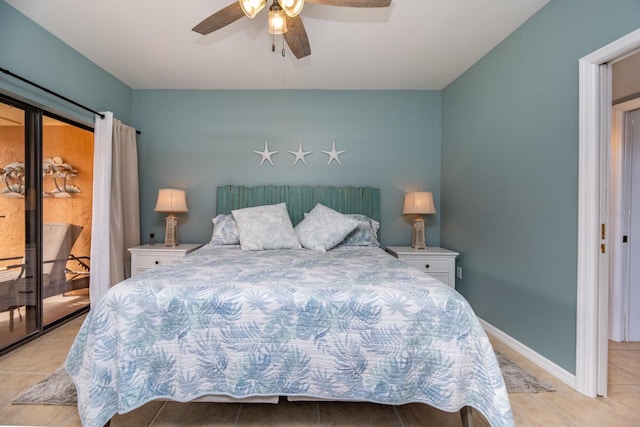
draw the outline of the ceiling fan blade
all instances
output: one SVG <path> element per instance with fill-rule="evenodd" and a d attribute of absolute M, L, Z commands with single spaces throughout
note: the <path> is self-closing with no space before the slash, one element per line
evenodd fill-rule
<path fill-rule="evenodd" d="M 285 40 L 296 58 L 299 59 L 310 55 L 311 51 L 307 33 L 300 16 L 297 16 L 292 18 L 287 17 L 287 31 L 284 35 Z"/>
<path fill-rule="evenodd" d="M 314 3 L 333 6 L 352 7 L 372 8 L 377 7 L 389 7 L 392 1 L 393 0 L 305 0 L 305 2 L 310 3 Z"/>
<path fill-rule="evenodd" d="M 238 1 L 235 2 L 213 14 L 195 26 L 192 30 L 203 35 L 209 34 L 245 16 L 245 15 Z"/>

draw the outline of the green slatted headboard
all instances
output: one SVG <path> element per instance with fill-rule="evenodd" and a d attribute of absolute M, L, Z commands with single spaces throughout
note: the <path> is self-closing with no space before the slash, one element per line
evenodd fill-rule
<path fill-rule="evenodd" d="M 229 214 L 235 209 L 286 202 L 289 213 L 294 226 L 302 220 L 305 212 L 309 212 L 315 205 L 319 203 L 345 214 L 363 214 L 379 222 L 380 218 L 380 192 L 378 188 L 364 187 L 322 187 L 300 186 L 263 186 L 249 187 L 228 185 L 217 187 L 217 200 L 216 209 L 218 214 Z"/>

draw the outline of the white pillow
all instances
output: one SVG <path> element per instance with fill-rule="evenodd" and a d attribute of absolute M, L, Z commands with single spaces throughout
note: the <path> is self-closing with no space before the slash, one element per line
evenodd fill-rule
<path fill-rule="evenodd" d="M 332 248 L 339 244 L 357 227 L 360 222 L 358 219 L 350 217 L 325 206 L 321 204 L 317 204 L 295 228 L 296 235 L 302 246 L 306 248 L 323 252 Z"/>
<path fill-rule="evenodd" d="M 379 228 L 379 222 L 360 214 L 348 214 L 346 215 L 358 219 L 360 222 L 356 229 L 347 236 L 342 243 L 343 246 L 364 246 L 381 247 L 377 236 L 377 232 Z"/>
<path fill-rule="evenodd" d="M 214 246 L 225 245 L 239 245 L 238 229 L 234 217 L 230 214 L 220 214 L 213 218 L 213 232 L 210 244 Z"/>
<path fill-rule="evenodd" d="M 238 228 L 240 244 L 243 251 L 278 249 L 297 249 L 302 248 L 294 231 L 285 203 L 280 204 L 260 206 L 235 210 L 232 210 L 232 214 L 235 219 Z"/>

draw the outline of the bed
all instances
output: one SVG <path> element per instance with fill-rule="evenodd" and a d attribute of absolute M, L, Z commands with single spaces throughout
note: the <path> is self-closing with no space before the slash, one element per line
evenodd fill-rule
<path fill-rule="evenodd" d="M 386 253 L 377 245 L 350 245 L 346 243 L 364 222 L 363 214 L 371 224 L 379 222 L 379 190 L 368 188 L 273 187 L 227 187 L 218 188 L 216 218 L 235 218 L 242 245 L 235 244 L 233 233 L 214 234 L 212 242 L 174 263 L 163 265 L 114 286 L 88 315 L 70 351 L 65 365 L 78 390 L 78 411 L 84 426 L 103 426 L 115 413 L 126 413 L 150 401 L 164 399 L 185 402 L 208 397 L 215 401 L 277 401 L 281 395 L 292 400 L 317 399 L 372 402 L 393 405 L 420 402 L 448 412 L 463 411 L 463 421 L 470 413 L 463 408 L 477 408 L 493 426 L 513 426 L 513 419 L 505 385 L 493 349 L 468 303 L 454 290 Z M 313 227 L 308 235 L 298 232 L 316 218 L 321 203 L 323 215 L 334 209 L 361 221 L 339 244 L 329 249 L 285 248 L 247 248 L 245 216 L 252 206 L 283 210 L 297 225 L 299 241 L 326 234 Z"/>

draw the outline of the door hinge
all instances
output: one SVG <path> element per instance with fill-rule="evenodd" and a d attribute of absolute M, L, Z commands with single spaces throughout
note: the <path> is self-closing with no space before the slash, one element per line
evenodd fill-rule
<path fill-rule="evenodd" d="M 605 244 L 601 244 L 601 252 L 602 254 L 606 253 L 605 246 Z"/>
<path fill-rule="evenodd" d="M 606 236 L 605 226 L 604 222 L 602 225 L 601 223 L 601 239 L 604 240 Z"/>
<path fill-rule="evenodd" d="M 628 241 L 628 236 L 626 235 L 624 235 L 622 241 L 623 243 L 627 243 Z"/>

